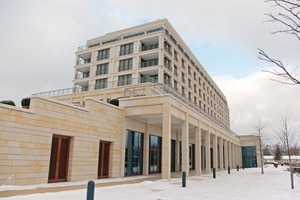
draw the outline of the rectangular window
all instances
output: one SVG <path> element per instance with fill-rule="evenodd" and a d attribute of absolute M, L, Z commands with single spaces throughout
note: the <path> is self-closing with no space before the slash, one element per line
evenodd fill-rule
<path fill-rule="evenodd" d="M 177 81 L 174 81 L 174 88 L 177 92 L 178 88 L 178 84 Z"/>
<path fill-rule="evenodd" d="M 102 89 L 107 88 L 107 78 L 103 79 L 99 79 L 97 81 L 96 79 L 95 90 L 98 89 Z"/>
<path fill-rule="evenodd" d="M 120 60 L 119 63 L 119 71 L 124 71 L 132 69 L 133 61 L 133 60 L 131 57 L 130 59 Z"/>
<path fill-rule="evenodd" d="M 174 75 L 177 76 L 178 74 L 178 68 L 175 64 L 174 66 Z"/>
<path fill-rule="evenodd" d="M 143 133 L 127 130 L 126 131 L 126 137 L 125 156 L 125 167 L 124 165 L 125 176 L 140 175 L 144 174 L 143 173 L 143 149 L 144 137 Z"/>
<path fill-rule="evenodd" d="M 185 76 L 183 72 L 182 75 L 182 82 L 185 83 L 186 81 L 185 80 Z"/>
<path fill-rule="evenodd" d="M 172 70 L 171 65 L 171 61 L 167 58 L 165 56 L 164 61 L 164 66 L 170 70 L 171 72 Z"/>
<path fill-rule="evenodd" d="M 129 75 L 122 75 L 118 77 L 118 86 L 129 85 L 132 83 L 132 74 L 127 74 Z"/>
<path fill-rule="evenodd" d="M 170 44 L 166 42 L 164 42 L 164 49 L 171 55 L 172 55 L 171 48 Z"/>
<path fill-rule="evenodd" d="M 98 53 L 98 58 L 97 56 L 98 60 L 108 59 L 110 54 L 110 49 L 109 48 L 107 49 L 99 50 Z"/>
<path fill-rule="evenodd" d="M 178 55 L 176 51 L 174 51 L 174 58 L 177 62 L 178 60 Z"/>
<path fill-rule="evenodd" d="M 171 78 L 168 74 L 164 74 L 164 83 L 170 85 L 171 83 Z"/>
<path fill-rule="evenodd" d="M 121 45 L 120 48 L 120 56 L 130 54 L 134 53 L 133 52 L 133 43 L 128 43 L 130 44 Z"/>
<path fill-rule="evenodd" d="M 109 64 L 108 63 L 104 63 L 104 64 L 97 65 L 96 75 L 99 75 L 108 74 L 108 68 Z"/>

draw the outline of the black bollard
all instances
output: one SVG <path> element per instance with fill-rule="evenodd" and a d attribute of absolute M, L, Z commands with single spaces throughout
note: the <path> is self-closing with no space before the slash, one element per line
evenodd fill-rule
<path fill-rule="evenodd" d="M 230 166 L 228 166 L 228 174 L 230 174 Z"/>
<path fill-rule="evenodd" d="M 243 170 L 245 169 L 244 166 L 245 165 L 242 166 Z"/>
<path fill-rule="evenodd" d="M 237 165 L 237 171 L 239 171 L 239 165 Z"/>
<path fill-rule="evenodd" d="M 88 182 L 87 187 L 87 200 L 94 200 L 94 191 L 95 185 L 94 180 L 93 182 L 92 180 Z"/>
<path fill-rule="evenodd" d="M 216 176 L 216 170 L 217 169 L 213 168 L 213 177 L 215 180 Z"/>
<path fill-rule="evenodd" d="M 182 187 L 186 187 L 186 173 L 184 170 L 182 173 Z"/>

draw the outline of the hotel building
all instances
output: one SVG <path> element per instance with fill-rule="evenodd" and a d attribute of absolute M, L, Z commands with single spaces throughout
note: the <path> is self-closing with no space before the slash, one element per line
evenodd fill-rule
<path fill-rule="evenodd" d="M 40 93 L 32 95 L 30 109 L 17 108 L 0 104 L 0 129 L 1 133 L 0 148 L 0 181 L 5 182 L 10 176 L 12 184 L 34 184 L 52 182 L 75 181 L 101 178 L 156 174 L 161 174 L 161 179 L 170 179 L 173 172 L 185 171 L 188 176 L 191 171 L 197 175 L 211 172 L 212 168 L 223 170 L 243 165 L 248 167 L 257 166 L 258 155 L 256 137 L 241 138 L 230 130 L 229 107 L 225 96 L 166 18 L 115 32 L 87 41 L 86 45 L 78 48 L 74 70 L 73 88 L 64 89 Z M 253 153 L 247 157 L 242 157 L 242 151 Z"/>

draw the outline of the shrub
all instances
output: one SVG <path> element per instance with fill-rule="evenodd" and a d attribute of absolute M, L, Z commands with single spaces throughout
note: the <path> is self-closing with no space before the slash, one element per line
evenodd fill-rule
<path fill-rule="evenodd" d="M 117 99 L 111 99 L 110 98 L 109 103 L 116 106 L 119 106 L 119 100 Z"/>
<path fill-rule="evenodd" d="M 15 103 L 11 100 L 4 100 L 0 101 L 0 103 L 9 105 L 14 106 L 15 106 Z"/>
<path fill-rule="evenodd" d="M 21 105 L 24 106 L 30 106 L 30 98 L 28 97 L 24 98 L 21 100 Z"/>

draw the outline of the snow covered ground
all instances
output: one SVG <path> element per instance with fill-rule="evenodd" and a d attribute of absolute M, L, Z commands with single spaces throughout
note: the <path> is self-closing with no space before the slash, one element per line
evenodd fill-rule
<path fill-rule="evenodd" d="M 194 200 L 198 199 L 205 200 L 213 199 L 232 200 L 275 200 L 300 199 L 300 177 L 294 175 L 295 183 L 295 189 L 291 190 L 289 172 L 283 170 L 281 167 L 275 168 L 271 165 L 264 167 L 265 175 L 261 174 L 260 168 L 247 169 L 238 171 L 232 169 L 231 174 L 227 174 L 227 171 L 217 173 L 216 179 L 213 179 L 211 174 L 208 174 L 200 176 L 192 176 L 187 179 L 187 187 L 182 189 L 181 182 L 181 178 L 174 178 L 169 181 L 165 180 L 153 181 L 146 181 L 141 183 L 97 188 L 95 190 L 95 200 L 101 199 L 110 200 L 120 199 L 125 200 L 132 200 L 136 199 L 141 200 Z M 86 199 L 86 189 L 51 193 L 24 195 L 26 196 L 17 196 L 1 198 L 1 191 L 15 188 L 20 189 L 20 187 L 12 186 L 0 186 L 0 198 L 10 200 L 44 200 L 61 199 L 84 200 Z"/>

